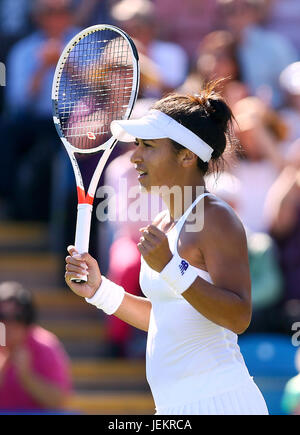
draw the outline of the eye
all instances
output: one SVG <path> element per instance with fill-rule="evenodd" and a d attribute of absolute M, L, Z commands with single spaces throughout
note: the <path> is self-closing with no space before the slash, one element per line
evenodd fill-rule
<path fill-rule="evenodd" d="M 135 140 L 134 142 L 135 146 L 139 147 L 137 146 L 141 145 L 145 147 L 152 147 L 152 145 L 148 143 L 143 140 Z"/>

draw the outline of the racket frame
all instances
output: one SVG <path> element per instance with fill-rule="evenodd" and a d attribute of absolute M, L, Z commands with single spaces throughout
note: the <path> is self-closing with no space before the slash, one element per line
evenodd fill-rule
<path fill-rule="evenodd" d="M 102 24 L 89 27 L 83 30 L 73 37 L 64 49 L 57 64 L 53 80 L 52 91 L 52 98 L 53 120 L 58 134 L 69 156 L 76 179 L 78 202 L 75 241 L 75 248 L 80 254 L 88 252 L 91 221 L 94 197 L 98 183 L 105 165 L 118 140 L 112 137 L 103 144 L 97 147 L 90 149 L 80 149 L 73 146 L 65 137 L 63 133 L 59 116 L 58 105 L 60 82 L 65 65 L 72 50 L 83 38 L 95 32 L 109 30 L 114 31 L 123 37 L 127 42 L 130 48 L 132 56 L 133 76 L 132 88 L 129 102 L 123 119 L 128 119 L 132 112 L 138 94 L 140 77 L 139 59 L 137 50 L 132 40 L 124 31 L 113 25 L 108 25 Z M 93 154 L 103 151 L 93 175 L 86 194 L 80 169 L 74 153 L 87 154 Z M 75 280 L 78 282 L 86 281 L 85 276 L 80 280 Z"/>

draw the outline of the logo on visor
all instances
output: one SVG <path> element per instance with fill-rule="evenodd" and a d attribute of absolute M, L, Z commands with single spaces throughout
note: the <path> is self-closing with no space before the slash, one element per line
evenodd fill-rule
<path fill-rule="evenodd" d="M 182 276 L 183 274 L 184 276 L 184 274 L 188 268 L 189 267 L 189 263 L 184 260 L 182 260 L 179 266 L 179 268 Z"/>

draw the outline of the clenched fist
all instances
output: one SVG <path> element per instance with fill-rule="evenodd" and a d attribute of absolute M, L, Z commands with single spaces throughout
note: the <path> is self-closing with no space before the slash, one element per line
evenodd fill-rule
<path fill-rule="evenodd" d="M 141 228 L 142 235 L 139 242 L 137 246 L 141 254 L 148 265 L 154 270 L 160 273 L 168 263 L 169 263 L 173 256 L 172 252 L 170 250 L 168 240 L 166 234 L 153 225 L 150 225 L 145 228 Z"/>

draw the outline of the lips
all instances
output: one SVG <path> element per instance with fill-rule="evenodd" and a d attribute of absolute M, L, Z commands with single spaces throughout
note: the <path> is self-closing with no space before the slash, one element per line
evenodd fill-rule
<path fill-rule="evenodd" d="M 138 176 L 138 180 L 140 180 L 148 175 L 146 174 L 148 173 L 140 173 Z"/>
<path fill-rule="evenodd" d="M 140 168 L 136 168 L 136 169 L 138 173 L 138 179 L 142 178 L 147 175 L 147 172 L 144 170 Z"/>

